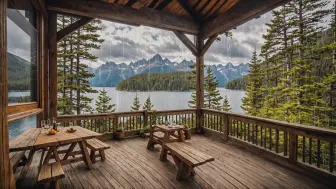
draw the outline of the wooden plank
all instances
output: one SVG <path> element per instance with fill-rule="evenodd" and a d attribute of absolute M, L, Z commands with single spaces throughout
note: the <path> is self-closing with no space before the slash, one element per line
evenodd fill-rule
<path fill-rule="evenodd" d="M 51 164 L 52 170 L 51 177 L 52 175 L 52 180 L 55 181 L 59 180 L 60 179 L 65 177 L 65 174 L 63 170 L 60 162 L 56 162 Z"/>
<path fill-rule="evenodd" d="M 36 102 L 31 102 L 27 103 L 19 103 L 9 104 L 7 108 L 7 111 L 8 115 L 14 114 L 30 110 L 37 109 L 38 107 L 38 103 Z"/>
<path fill-rule="evenodd" d="M 192 53 L 192 54 L 197 55 L 198 53 L 196 46 L 195 46 L 183 32 L 177 31 L 173 31 L 174 33 L 180 40 Z"/>
<path fill-rule="evenodd" d="M 50 113 L 49 118 L 56 118 L 57 116 L 57 69 L 58 71 L 57 64 L 57 14 L 54 12 L 48 12 L 48 19 L 49 19 L 48 23 L 49 29 L 48 27 L 49 37 L 49 86 L 50 84 L 49 88 L 50 106 Z"/>
<path fill-rule="evenodd" d="M 196 129 L 199 133 L 203 122 L 203 120 L 204 114 L 203 114 L 201 109 L 203 108 L 204 104 L 204 56 L 200 55 L 196 56 L 196 107 L 197 111 L 196 118 Z M 197 35 L 196 46 L 196 47 L 199 53 L 200 52 L 204 45 L 204 40 L 200 39 Z"/>
<path fill-rule="evenodd" d="M 223 31 L 227 31 L 236 27 L 244 23 L 265 13 L 289 1 L 287 0 L 271 0 L 273 1 L 265 0 L 256 0 L 252 1 L 246 0 L 240 0 L 233 7 L 217 17 L 204 23 L 201 29 L 199 34 L 200 38 L 205 39 L 217 33 L 221 33 Z"/>
<path fill-rule="evenodd" d="M 42 166 L 39 173 L 37 181 L 40 182 L 48 182 L 52 181 L 52 177 L 51 166 L 50 164 L 46 164 Z"/>
<path fill-rule="evenodd" d="M 31 110 L 30 110 L 23 112 L 18 113 L 10 115 L 8 115 L 8 123 L 10 123 L 14 122 L 18 120 L 22 120 L 23 119 L 31 116 L 41 114 L 39 113 L 43 112 L 43 110 L 39 108 Z"/>
<path fill-rule="evenodd" d="M 85 17 L 84 17 L 79 20 L 69 25 L 63 29 L 57 32 L 57 40 L 58 42 L 75 31 L 79 29 L 93 20 L 93 18 Z"/>
<path fill-rule="evenodd" d="M 112 3 L 108 3 L 100 1 L 85 0 L 75 0 L 71 1 L 63 0 L 56 1 L 50 1 L 48 5 L 48 9 L 60 12 L 96 18 L 110 20 L 108 21 L 118 22 L 136 25 L 142 25 L 154 27 L 169 30 L 177 30 L 185 32 L 191 34 L 197 34 L 199 29 L 199 24 L 195 22 L 191 19 L 183 17 L 179 17 L 153 9 L 145 7 L 138 9 L 139 10 L 129 7 L 127 7 Z"/>

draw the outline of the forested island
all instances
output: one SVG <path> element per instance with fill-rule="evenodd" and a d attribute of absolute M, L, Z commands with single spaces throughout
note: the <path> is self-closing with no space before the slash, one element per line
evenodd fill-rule
<path fill-rule="evenodd" d="M 136 75 L 120 82 L 117 87 L 117 90 L 126 91 L 189 91 L 191 90 L 191 86 L 193 85 L 190 79 L 192 77 L 192 73 L 190 72 L 172 72 L 168 73 L 154 73 L 142 74 Z"/>
<path fill-rule="evenodd" d="M 246 76 L 239 78 L 229 81 L 225 86 L 226 89 L 237 90 L 244 90 L 245 92 L 246 88 L 246 85 L 248 77 Z"/>

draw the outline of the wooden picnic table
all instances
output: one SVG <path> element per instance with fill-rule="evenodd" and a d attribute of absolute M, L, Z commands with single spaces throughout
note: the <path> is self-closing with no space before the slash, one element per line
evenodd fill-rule
<path fill-rule="evenodd" d="M 175 125 L 171 126 L 161 125 L 155 125 L 150 132 L 150 134 L 148 142 L 147 149 L 152 149 L 156 143 L 162 146 L 162 149 L 166 143 L 179 142 L 183 142 L 185 141 L 184 132 L 183 134 L 184 126 L 182 125 Z M 155 135 L 156 132 L 160 132 L 164 134 L 163 137 L 162 137 Z M 162 159 L 164 154 L 163 155 L 163 151 L 161 151 L 160 159 Z M 177 131 L 177 136 L 176 134 Z"/>
<path fill-rule="evenodd" d="M 13 153 L 20 151 L 30 150 L 26 163 L 21 172 L 19 179 L 24 178 L 33 159 L 34 155 L 37 150 L 43 149 L 41 160 L 41 164 L 48 164 L 52 158 L 57 162 L 59 162 L 63 165 L 71 163 L 71 162 L 84 161 L 88 169 L 92 169 L 92 165 L 86 145 L 86 140 L 98 137 L 102 135 L 84 128 L 78 126 L 74 126 L 75 132 L 71 133 L 67 132 L 68 128 L 60 127 L 58 132 L 54 135 L 48 135 L 48 130 L 40 128 L 32 128 L 28 130 L 22 134 L 12 140 L 9 145 L 9 151 Z M 68 149 L 58 150 L 59 147 L 68 145 L 70 147 Z M 77 144 L 79 145 L 80 149 L 79 151 L 74 151 L 74 149 Z M 47 150 L 46 156 L 43 161 L 44 153 Z M 60 154 L 65 154 L 61 160 Z M 74 155 L 81 155 L 81 156 L 77 157 Z"/>

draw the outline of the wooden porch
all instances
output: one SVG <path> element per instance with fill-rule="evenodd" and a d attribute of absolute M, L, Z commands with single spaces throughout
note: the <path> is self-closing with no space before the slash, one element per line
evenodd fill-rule
<path fill-rule="evenodd" d="M 146 149 L 147 139 L 135 138 L 127 139 L 123 141 L 104 141 L 112 147 L 106 151 L 106 162 L 97 161 L 94 165 L 94 169 L 90 171 L 85 166 L 83 162 L 71 164 L 63 166 L 66 174 L 66 178 L 60 180 L 60 187 L 65 189 L 68 188 L 166 188 L 332 188 L 325 183 L 320 182 L 301 174 L 292 171 L 276 164 L 270 162 L 252 153 L 229 144 L 227 144 L 199 135 L 192 135 L 192 139 L 187 144 L 214 157 L 215 161 L 203 165 L 196 168 L 197 175 L 186 180 L 179 182 L 175 180 L 177 170 L 170 156 L 167 162 L 160 162 L 159 157 L 161 148 L 158 146 L 152 151 Z M 43 186 L 36 183 L 37 173 L 37 167 L 39 160 L 40 154 L 35 156 L 33 163 L 25 179 L 17 183 L 17 188 L 47 188 L 48 185 Z"/>

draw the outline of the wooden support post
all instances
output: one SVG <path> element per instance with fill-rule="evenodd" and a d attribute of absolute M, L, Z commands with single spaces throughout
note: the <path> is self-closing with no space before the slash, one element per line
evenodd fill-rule
<path fill-rule="evenodd" d="M 7 47 L 7 0 L 0 0 L 0 69 L 0 128 L 0 189 L 4 189 L 15 188 L 14 176 L 12 172 L 10 163 L 9 158 L 9 142 L 8 127 L 7 116 L 8 94 L 8 76 Z"/>
<path fill-rule="evenodd" d="M 43 79 L 42 86 L 42 99 L 41 99 L 43 102 L 41 108 L 42 106 L 43 112 L 43 119 L 46 120 L 49 116 L 49 69 L 49 54 L 48 47 L 49 49 L 48 30 L 48 19 L 47 14 L 43 14 L 42 25 L 42 34 L 42 50 L 41 54 L 42 56 L 43 72 L 42 76 L 43 74 L 42 81 Z"/>
<path fill-rule="evenodd" d="M 297 135 L 295 134 L 290 133 L 289 138 L 289 157 L 290 161 L 294 162 L 297 161 Z"/>
<path fill-rule="evenodd" d="M 143 124 L 144 128 L 148 125 L 149 125 L 148 122 L 148 113 L 146 109 L 144 112 L 144 116 L 143 114 L 144 118 L 144 126 Z"/>
<path fill-rule="evenodd" d="M 196 110 L 196 130 L 198 133 L 201 132 L 201 128 L 203 123 L 203 119 L 204 115 L 203 114 L 202 109 L 204 105 L 204 56 L 199 54 L 196 57 Z M 196 47 L 199 53 L 200 52 L 201 52 L 203 48 L 204 44 L 204 40 L 203 40 L 198 37 L 196 39 Z"/>
<path fill-rule="evenodd" d="M 228 115 L 225 115 L 224 118 L 224 124 L 223 128 L 224 126 L 223 134 L 224 132 L 224 136 L 223 140 L 226 141 L 228 140 L 229 130 L 229 126 L 230 122 L 229 124 L 229 119 Z"/>
<path fill-rule="evenodd" d="M 119 117 L 117 116 L 116 115 L 113 119 L 113 132 L 116 132 L 117 129 L 119 124 Z"/>
<path fill-rule="evenodd" d="M 49 118 L 57 117 L 57 14 L 54 12 L 48 12 L 49 24 L 48 22 L 49 30 L 49 79 L 49 83 L 50 109 L 50 113 Z"/>

